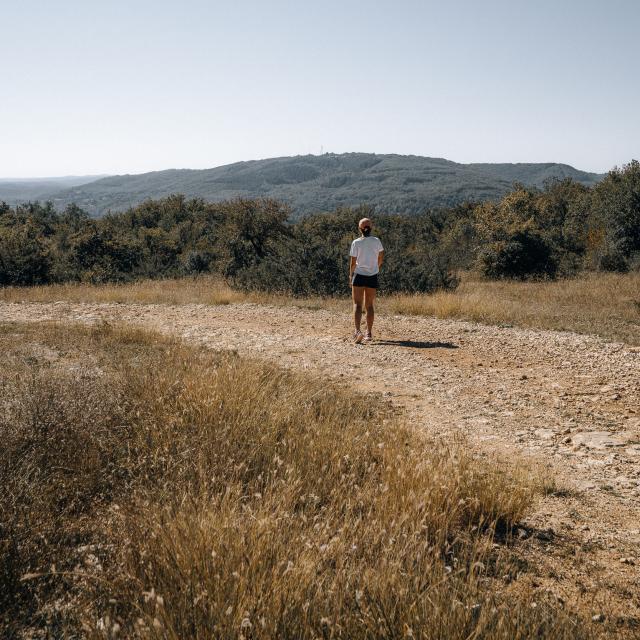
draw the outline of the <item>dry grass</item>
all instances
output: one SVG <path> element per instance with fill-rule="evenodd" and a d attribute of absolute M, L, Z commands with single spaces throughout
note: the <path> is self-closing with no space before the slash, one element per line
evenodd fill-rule
<path fill-rule="evenodd" d="M 234 355 L 203 352 L 140 330 L 106 327 L 84 328 L 0 325 L 0 348 L 5 356 L 0 375 L 0 487 L 0 580 L 0 634 L 7 638 L 25 635 L 172 638 L 242 637 L 247 638 L 579 638 L 587 635 L 580 623 L 536 594 L 518 593 L 517 566 L 512 563 L 508 545 L 495 545 L 495 532 L 506 533 L 532 505 L 535 479 L 495 461 L 474 458 L 462 444 L 427 441 L 382 403 L 263 363 L 243 360 Z"/>
<path fill-rule="evenodd" d="M 387 310 L 399 314 L 433 316 L 440 318 L 461 318 L 488 324 L 507 324 L 525 327 L 559 330 L 566 330 L 595 335 L 636 345 L 640 344 L 640 273 L 627 274 L 596 274 L 575 279 L 536 283 L 497 281 L 479 281 L 466 277 L 455 292 L 441 292 L 428 296 L 392 296 L 387 301 Z"/>
<path fill-rule="evenodd" d="M 384 313 L 463 319 L 484 323 L 569 331 L 599 335 L 605 338 L 640 346 L 640 273 L 628 274 L 596 274 L 571 280 L 536 283 L 481 281 L 466 275 L 457 290 L 452 292 L 439 292 L 432 295 L 393 295 L 379 297 L 379 310 Z M 235 291 L 216 278 L 203 277 L 196 279 L 182 279 L 158 281 L 148 280 L 130 284 L 90 285 L 57 285 L 28 288 L 0 288 L 0 300 L 11 302 L 49 302 L 53 301 L 176 304 L 196 303 L 213 305 L 248 302 L 282 306 L 293 305 L 311 309 L 349 310 L 346 298 L 313 298 L 297 299 L 281 295 Z"/>
<path fill-rule="evenodd" d="M 128 283 L 116 283 L 96 285 L 73 283 L 26 287 L 0 287 L 0 301 L 9 302 L 53 302 L 64 301 L 72 303 L 160 304 L 168 304 L 172 305 L 191 304 L 222 305 L 242 303 L 269 304 L 279 306 L 296 306 L 312 309 L 344 309 L 345 298 L 295 298 L 287 295 L 254 291 L 244 292 L 232 288 L 219 278 L 212 276 L 203 276 L 196 278 L 182 278 L 158 280 L 144 280 Z"/>
<path fill-rule="evenodd" d="M 8 302 L 52 302 L 56 301 L 142 304 L 183 304 L 196 303 L 212 305 L 222 305 L 243 302 L 257 301 L 262 298 L 231 289 L 221 280 L 209 277 L 159 280 L 146 280 L 123 284 L 108 284 L 96 285 L 72 283 L 30 287 L 10 287 L 0 288 L 0 300 Z"/>

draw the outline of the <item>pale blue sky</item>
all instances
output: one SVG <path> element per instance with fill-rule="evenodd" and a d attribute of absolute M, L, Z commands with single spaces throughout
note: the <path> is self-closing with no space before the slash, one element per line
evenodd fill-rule
<path fill-rule="evenodd" d="M 0 0 L 0 176 L 14 177 L 104 173 L 134 173 L 167 168 L 205 168 L 241 160 L 310 153 L 356 151 L 426 155 L 466 162 L 566 162 L 584 170 L 602 171 L 640 157 L 640 36 L 640 0 L 499 0 L 475 1 L 351 0 L 311 2 L 288 0 L 185 1 L 143 0 Z"/>

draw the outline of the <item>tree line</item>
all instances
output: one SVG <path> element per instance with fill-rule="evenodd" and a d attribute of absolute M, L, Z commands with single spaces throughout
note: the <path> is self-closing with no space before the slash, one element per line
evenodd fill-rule
<path fill-rule="evenodd" d="M 595 187 L 587 187 L 571 180 L 554 181 L 539 189 L 517 185 L 499 202 L 466 203 L 452 208 L 429 210 L 417 215 L 389 215 L 365 206 L 312 215 L 292 223 L 289 206 L 271 199 L 240 199 L 217 203 L 175 195 L 95 219 L 74 204 L 58 213 L 51 202 L 10 206 L 0 202 L 0 286 L 74 282 L 101 283 L 215 273 L 237 288 L 278 291 L 299 295 L 314 293 L 332 295 L 344 291 L 348 270 L 346 255 L 360 217 L 374 217 L 375 233 L 382 239 L 386 252 L 383 286 L 386 291 L 426 292 L 456 286 L 455 272 L 460 269 L 475 270 L 489 278 L 551 278 L 570 276 L 586 270 L 626 271 L 640 269 L 640 163 L 634 161 L 619 169 L 615 168 Z"/>

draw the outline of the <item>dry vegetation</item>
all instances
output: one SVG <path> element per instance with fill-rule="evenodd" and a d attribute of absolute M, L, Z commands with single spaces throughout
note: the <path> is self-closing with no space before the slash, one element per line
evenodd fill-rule
<path fill-rule="evenodd" d="M 0 372 L 0 514 L 0 634 L 4 637 L 114 637 L 199 638 L 222 637 L 267 638 L 580 638 L 589 635 L 577 618 L 535 593 L 521 592 L 517 576 L 527 568 L 513 560 L 508 532 L 533 504 L 537 484 L 523 471 L 471 455 L 462 443 L 428 442 L 379 400 L 354 396 L 340 388 L 227 353 L 202 352 L 170 340 L 129 328 L 7 325 L 0 325 L 3 366 Z"/>
<path fill-rule="evenodd" d="M 508 324 L 525 327 L 571 331 L 599 335 L 608 339 L 640 345 L 640 273 L 624 274 L 595 274 L 574 279 L 545 282 L 483 281 L 466 274 L 456 291 L 431 294 L 381 296 L 379 300 L 380 312 L 387 313 L 466 319 L 488 324 Z M 48 302 L 52 301 L 175 304 L 197 303 L 214 305 L 247 302 L 345 310 L 345 300 L 341 298 L 295 298 L 264 293 L 245 293 L 231 289 L 218 279 L 204 277 L 169 280 L 148 280 L 131 284 L 79 285 L 56 285 L 26 288 L 10 287 L 0 289 L 0 301 Z"/>
<path fill-rule="evenodd" d="M 145 280 L 123 284 L 112 283 L 97 285 L 67 283 L 28 287 L 10 287 L 0 288 L 0 300 L 11 302 L 48 302 L 55 301 L 144 304 L 180 304 L 195 303 L 215 305 L 251 301 L 259 298 L 232 289 L 219 279 L 209 277 L 161 280 Z"/>
<path fill-rule="evenodd" d="M 523 327 L 574 331 L 580 333 L 595 334 L 609 339 L 640 345 L 640 273 L 627 274 L 596 274 L 575 279 L 544 282 L 484 281 L 465 277 L 456 291 L 414 296 L 396 295 L 387 299 L 387 310 L 401 314 L 434 316 L 440 318 L 463 318 L 487 324 L 510 324 Z"/>

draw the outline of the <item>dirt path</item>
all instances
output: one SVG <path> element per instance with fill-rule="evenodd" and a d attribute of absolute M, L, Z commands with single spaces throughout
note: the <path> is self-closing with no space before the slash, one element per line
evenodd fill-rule
<path fill-rule="evenodd" d="M 577 334 L 484 326 L 467 322 L 397 317 L 378 319 L 374 344 L 357 346 L 350 343 L 348 316 L 326 311 L 241 304 L 225 306 L 185 305 L 181 306 L 47 303 L 0 304 L 0 321 L 125 321 L 160 330 L 215 349 L 236 349 L 239 353 L 273 360 L 284 366 L 315 372 L 364 390 L 379 392 L 406 409 L 415 425 L 436 433 L 463 432 L 479 451 L 490 449 L 530 457 L 535 464 L 549 465 L 569 490 L 546 496 L 521 532 L 523 556 L 538 558 L 540 568 L 531 583 L 564 600 L 579 600 L 596 614 L 606 611 L 624 630 L 640 629 L 640 349 Z"/>

